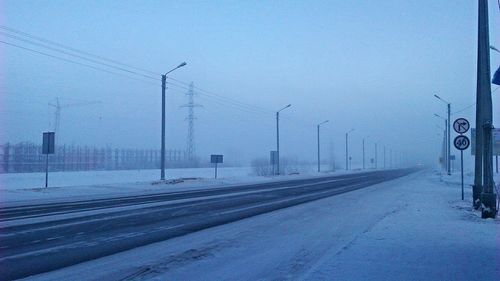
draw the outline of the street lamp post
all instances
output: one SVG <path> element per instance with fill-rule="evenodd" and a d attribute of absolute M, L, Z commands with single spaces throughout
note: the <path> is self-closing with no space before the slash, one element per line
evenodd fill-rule
<path fill-rule="evenodd" d="M 353 132 L 356 129 L 351 129 L 351 130 L 345 133 L 346 147 L 346 160 L 345 158 L 346 164 L 346 170 L 349 170 L 349 158 L 348 141 L 348 137 L 349 133 Z"/>
<path fill-rule="evenodd" d="M 447 122 L 447 171 L 448 175 L 451 175 L 451 159 L 450 155 L 451 151 L 450 130 L 450 123 L 451 107 L 451 103 L 443 99 L 439 96 L 435 94 L 434 97 L 435 97 L 443 102 L 447 104 L 447 117 L 448 115 Z"/>
<path fill-rule="evenodd" d="M 330 121 L 328 119 L 317 125 L 317 166 L 318 174 L 320 171 L 320 126 Z"/>
<path fill-rule="evenodd" d="M 285 109 L 289 108 L 291 105 L 292 104 L 288 104 L 288 105 L 284 107 L 276 112 L 276 128 L 277 132 L 276 139 L 277 150 L 276 154 L 277 171 L 277 175 L 280 175 L 280 159 L 279 140 L 279 113 Z"/>
<path fill-rule="evenodd" d="M 448 119 L 441 116 L 435 113 L 434 112 L 434 116 L 440 118 L 444 120 L 444 136 L 443 161 L 444 165 L 443 165 L 445 170 L 448 170 L 448 153 L 447 149 L 448 137 Z"/>
<path fill-rule="evenodd" d="M 386 147 L 384 144 L 383 149 L 383 168 L 385 171 L 386 167 Z"/>
<path fill-rule="evenodd" d="M 365 139 L 367 139 L 370 137 L 368 136 L 367 136 L 363 138 L 362 141 L 362 152 L 363 156 L 362 158 L 363 170 L 365 170 Z"/>
<path fill-rule="evenodd" d="M 182 63 L 178 65 L 178 66 L 167 72 L 161 76 L 162 86 L 162 114 L 161 135 L 161 180 L 165 180 L 165 122 L 166 116 L 165 111 L 166 95 L 165 97 L 166 86 L 166 82 L 167 74 L 171 73 L 173 71 L 186 65 L 186 62 L 182 62 Z"/>

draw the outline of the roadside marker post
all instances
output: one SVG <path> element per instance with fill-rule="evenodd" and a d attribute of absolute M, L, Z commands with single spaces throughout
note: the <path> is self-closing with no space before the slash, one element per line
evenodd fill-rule
<path fill-rule="evenodd" d="M 459 134 L 454 140 L 454 145 L 456 149 L 460 150 L 461 156 L 461 197 L 463 201 L 464 199 L 464 181 L 463 160 L 463 150 L 467 149 L 470 145 L 470 141 L 468 137 L 464 135 L 463 134 L 467 132 L 469 130 L 470 126 L 469 121 L 464 118 L 457 118 L 453 124 L 453 126 L 454 130 Z"/>

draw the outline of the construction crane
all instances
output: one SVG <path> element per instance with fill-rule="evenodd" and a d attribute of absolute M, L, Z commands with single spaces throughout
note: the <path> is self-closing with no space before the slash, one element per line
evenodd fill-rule
<path fill-rule="evenodd" d="M 60 125 L 61 113 L 62 108 L 73 107 L 80 106 L 84 106 L 101 103 L 100 101 L 84 101 L 72 103 L 67 103 L 63 104 L 59 102 L 59 97 L 56 97 L 55 102 L 53 103 L 49 103 L 48 105 L 55 108 L 54 130 L 56 138 L 57 140 L 58 136 L 59 130 Z"/>

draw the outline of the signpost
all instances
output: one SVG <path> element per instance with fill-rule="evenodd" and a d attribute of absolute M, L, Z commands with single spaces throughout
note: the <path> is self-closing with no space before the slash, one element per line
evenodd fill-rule
<path fill-rule="evenodd" d="M 214 163 L 215 165 L 215 179 L 217 179 L 217 171 L 218 163 L 223 163 L 223 155 L 211 155 L 211 163 Z"/>
<path fill-rule="evenodd" d="M 462 200 L 464 200 L 464 183 L 463 160 L 463 150 L 467 149 L 470 145 L 470 141 L 468 137 L 464 135 L 463 134 L 467 132 L 469 130 L 470 126 L 469 121 L 463 118 L 457 118 L 453 124 L 453 126 L 454 130 L 459 134 L 454 140 L 454 145 L 456 149 L 460 150 L 461 156 L 461 182 L 462 192 L 461 197 L 462 195 Z"/>
<path fill-rule="evenodd" d="M 53 132 L 44 132 L 43 135 L 42 154 L 46 154 L 46 169 L 45 186 L 47 189 L 48 185 L 48 168 L 49 154 L 54 154 L 55 152 L 55 133 Z"/>

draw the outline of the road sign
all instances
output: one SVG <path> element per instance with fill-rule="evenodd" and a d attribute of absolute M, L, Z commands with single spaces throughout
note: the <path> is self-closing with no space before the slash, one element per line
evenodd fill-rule
<path fill-rule="evenodd" d="M 55 148 L 55 133 L 53 132 L 44 132 L 43 135 L 43 141 L 42 150 L 42 154 L 54 154 Z"/>
<path fill-rule="evenodd" d="M 211 163 L 215 163 L 215 177 L 217 180 L 217 171 L 218 163 L 223 163 L 223 155 L 211 155 Z"/>
<path fill-rule="evenodd" d="M 454 129 L 457 133 L 462 134 L 466 133 L 468 131 L 470 127 L 470 123 L 464 118 L 459 118 L 454 121 L 453 126 Z"/>
<path fill-rule="evenodd" d="M 55 133 L 53 132 L 44 132 L 43 135 L 42 154 L 46 154 L 46 157 L 45 184 L 46 189 L 48 186 L 48 172 L 49 158 L 49 154 L 54 154 L 55 152 Z"/>
<path fill-rule="evenodd" d="M 211 163 L 223 163 L 223 155 L 211 155 Z"/>
<path fill-rule="evenodd" d="M 463 135 L 458 135 L 454 140 L 454 145 L 456 149 L 460 150 L 464 150 L 468 148 L 470 144 L 470 141 L 468 137 Z"/>

